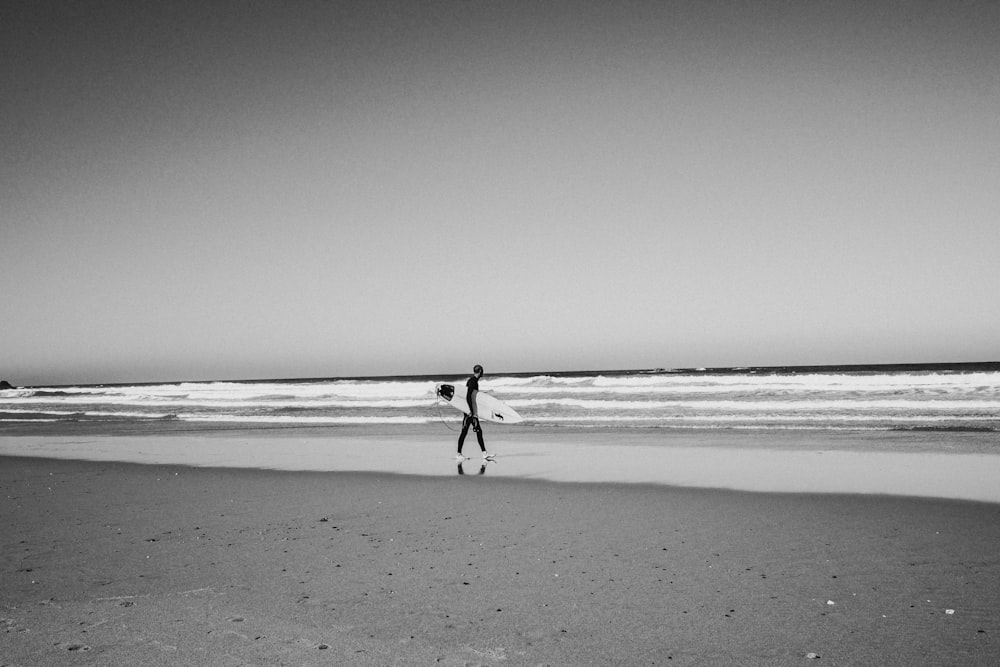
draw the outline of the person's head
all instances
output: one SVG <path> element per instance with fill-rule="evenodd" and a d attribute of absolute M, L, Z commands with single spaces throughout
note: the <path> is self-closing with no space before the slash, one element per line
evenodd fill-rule
<path fill-rule="evenodd" d="M 484 374 L 484 370 L 482 366 L 478 364 L 476 364 L 473 369 L 473 373 L 476 377 L 480 377 Z"/>

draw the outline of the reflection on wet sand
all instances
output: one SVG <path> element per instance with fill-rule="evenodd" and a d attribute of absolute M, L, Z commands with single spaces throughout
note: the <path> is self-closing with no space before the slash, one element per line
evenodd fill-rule
<path fill-rule="evenodd" d="M 486 471 L 487 467 L 487 462 L 483 461 L 476 475 L 484 475 Z M 464 462 L 458 462 L 458 475 L 465 475 L 466 473 L 463 466 Z M 474 468 L 474 466 L 471 467 Z"/>
<path fill-rule="evenodd" d="M 495 444 L 505 463 L 490 472 L 490 478 L 527 478 L 564 482 L 635 483 L 797 493 L 858 493 L 938 497 L 1000 502 L 1000 454 L 993 434 L 956 436 L 879 434 L 865 436 L 823 433 L 792 434 L 702 433 L 519 433 L 507 431 Z M 0 455 L 221 467 L 327 471 L 358 471 L 430 476 L 455 475 L 449 439 L 425 432 L 362 435 L 333 433 L 324 437 L 286 433 L 262 435 L 237 431 L 224 433 L 154 436 L 0 436 Z M 485 474 L 488 461 L 479 468 L 467 461 L 458 465 L 458 475 Z"/>

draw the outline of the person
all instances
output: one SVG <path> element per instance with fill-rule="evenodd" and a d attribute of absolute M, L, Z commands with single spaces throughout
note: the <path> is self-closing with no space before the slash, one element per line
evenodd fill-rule
<path fill-rule="evenodd" d="M 458 452 L 456 458 L 460 460 L 466 459 L 462 453 L 464 442 L 470 426 L 476 434 L 478 442 L 482 452 L 483 459 L 490 459 L 494 455 L 487 453 L 481 427 L 478 416 L 478 410 L 476 400 L 476 396 L 479 390 L 479 379 L 484 375 L 484 368 L 477 363 L 474 367 L 472 376 L 466 381 L 466 401 L 471 412 L 465 415 L 460 435 L 458 441 Z"/>

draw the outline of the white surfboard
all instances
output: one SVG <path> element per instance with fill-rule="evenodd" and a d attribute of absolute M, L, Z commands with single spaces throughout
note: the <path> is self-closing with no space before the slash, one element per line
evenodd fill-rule
<path fill-rule="evenodd" d="M 479 418 L 483 420 L 500 423 L 512 424 L 524 421 L 522 417 L 512 408 L 502 401 L 480 390 L 476 395 L 476 402 Z M 466 400 L 466 389 L 465 385 L 441 384 L 436 387 L 436 395 L 453 407 L 466 414 L 471 413 Z"/>

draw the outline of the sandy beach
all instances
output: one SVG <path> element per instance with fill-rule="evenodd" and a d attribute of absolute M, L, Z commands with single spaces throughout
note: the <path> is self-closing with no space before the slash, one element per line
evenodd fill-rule
<path fill-rule="evenodd" d="M 1 457 L 3 523 L 0 613 L 0 665 L 128 664 L 199 665 L 281 664 L 444 665 L 800 665 L 989 665 L 1000 661 L 1000 504 L 956 500 L 846 494 L 755 493 L 642 484 L 568 483 L 469 474 L 436 477 L 357 472 L 298 472 Z"/>
<path fill-rule="evenodd" d="M 0 10 L 0 318 L 0 666 L 601 666 L 1000 666 L 1000 309 L 993 307 L 1000 278 L 1000 1 L 952 2 L 408 2 L 392 1 L 178 2 L 8 2 Z"/>

